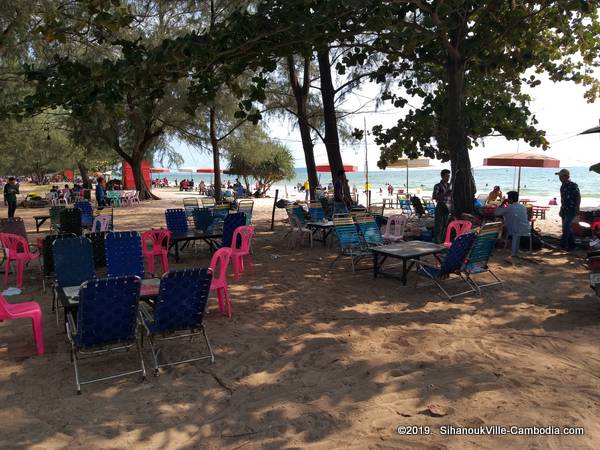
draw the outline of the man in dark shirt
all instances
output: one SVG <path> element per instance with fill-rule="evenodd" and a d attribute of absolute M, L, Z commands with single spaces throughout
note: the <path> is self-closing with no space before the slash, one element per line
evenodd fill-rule
<path fill-rule="evenodd" d="M 561 206 L 559 214 L 562 219 L 562 229 L 561 246 L 567 250 L 572 250 L 575 248 L 575 244 L 571 226 L 572 222 L 579 213 L 581 198 L 578 185 L 570 180 L 570 172 L 566 169 L 561 169 L 557 174 L 562 184 L 560 189 L 561 197 Z"/>
<path fill-rule="evenodd" d="M 435 214 L 434 231 L 433 236 L 434 242 L 440 243 L 444 242 L 445 236 L 445 231 L 447 226 L 449 215 L 449 204 L 451 197 L 451 191 L 449 182 L 451 170 L 445 169 L 440 172 L 441 177 L 441 181 L 434 186 L 432 197 L 436 202 Z"/>
<path fill-rule="evenodd" d="M 10 218 L 14 217 L 17 206 L 17 194 L 19 194 L 19 187 L 16 183 L 16 179 L 13 177 L 9 177 L 8 181 L 4 187 L 4 198 L 8 205 L 8 217 Z"/>

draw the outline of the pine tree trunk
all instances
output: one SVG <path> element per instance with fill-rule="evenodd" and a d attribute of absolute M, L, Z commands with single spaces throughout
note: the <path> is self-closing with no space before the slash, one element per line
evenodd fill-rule
<path fill-rule="evenodd" d="M 464 87 L 465 65 L 463 61 L 450 57 L 447 62 L 448 90 L 448 146 L 451 160 L 452 180 L 452 193 L 454 214 L 459 217 L 463 213 L 473 213 L 474 208 L 473 203 L 475 191 L 475 183 L 473 178 L 467 146 L 464 106 L 465 102 L 464 95 Z"/>
<path fill-rule="evenodd" d="M 143 156 L 134 155 L 134 157 L 129 161 L 128 161 L 132 169 L 132 172 L 136 189 L 139 193 L 140 200 L 146 200 L 151 199 L 158 200 L 159 198 L 152 193 L 146 183 L 143 177 L 142 164 L 143 160 Z"/>
<path fill-rule="evenodd" d="M 333 84 L 331 73 L 331 66 L 329 58 L 329 48 L 322 49 L 317 52 L 321 85 L 321 91 L 323 106 L 325 133 L 324 138 L 330 167 L 332 176 L 332 180 L 335 179 L 338 172 L 345 172 L 340 150 L 335 104 L 335 90 Z M 347 196 L 346 201 L 350 203 L 349 188 L 346 186 L 345 191 Z"/>
<path fill-rule="evenodd" d="M 220 165 L 219 144 L 217 136 L 216 123 L 216 111 L 211 107 L 209 112 L 210 116 L 210 139 L 212 148 L 213 156 L 214 180 L 214 198 L 217 203 L 221 201 L 222 197 L 221 180 Z"/>
<path fill-rule="evenodd" d="M 311 134 L 308 119 L 308 100 L 310 75 L 310 59 L 306 57 L 304 68 L 304 84 L 300 87 L 292 55 L 288 59 L 288 69 L 291 87 L 296 101 L 298 122 L 305 158 L 306 165 L 309 184 L 310 198 L 312 202 L 316 200 L 315 190 L 318 184 L 318 179 L 314 154 L 314 146 L 311 138 Z"/>

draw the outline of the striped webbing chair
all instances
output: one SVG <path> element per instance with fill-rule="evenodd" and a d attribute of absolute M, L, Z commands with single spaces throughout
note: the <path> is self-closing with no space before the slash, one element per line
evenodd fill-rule
<path fill-rule="evenodd" d="M 340 246 L 340 253 L 331 264 L 330 268 L 332 268 L 339 258 L 346 256 L 351 258 L 352 270 L 355 271 L 356 263 L 366 256 L 370 256 L 372 253 L 365 249 L 358 232 L 354 221 L 352 217 L 344 217 L 334 216 L 333 220 L 335 232 L 337 238 Z"/>

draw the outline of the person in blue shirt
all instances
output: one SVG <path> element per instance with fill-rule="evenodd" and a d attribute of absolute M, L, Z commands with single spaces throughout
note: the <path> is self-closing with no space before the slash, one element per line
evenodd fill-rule
<path fill-rule="evenodd" d="M 508 207 L 498 207 L 495 211 L 495 216 L 503 217 L 504 221 L 504 225 L 507 231 L 507 240 L 510 235 L 512 238 L 511 257 L 516 257 L 518 253 L 521 236 L 529 236 L 531 231 L 527 213 L 527 208 L 518 202 L 519 194 L 515 191 L 511 191 L 507 193 Z"/>
<path fill-rule="evenodd" d="M 105 191 L 103 185 L 103 181 L 104 181 L 102 177 L 98 177 L 97 179 L 97 183 L 95 193 L 97 204 L 98 209 L 100 209 L 104 208 L 105 204 Z"/>

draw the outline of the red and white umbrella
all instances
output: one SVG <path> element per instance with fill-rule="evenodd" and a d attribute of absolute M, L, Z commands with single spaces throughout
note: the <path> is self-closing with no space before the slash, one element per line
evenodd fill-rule
<path fill-rule="evenodd" d="M 322 173 L 324 173 L 331 172 L 331 168 L 329 164 L 324 164 L 322 165 L 317 165 L 316 167 L 316 171 Z M 358 167 L 353 165 L 343 165 L 343 168 L 345 172 L 356 172 L 358 171 Z"/>
<path fill-rule="evenodd" d="M 150 172 L 153 173 L 169 173 L 170 171 L 170 169 L 169 168 L 157 167 L 152 167 L 154 168 L 150 168 Z"/>
<path fill-rule="evenodd" d="M 199 168 L 201 169 L 196 169 L 196 172 L 199 173 L 213 174 L 215 173 L 213 168 Z M 223 173 L 223 170 L 220 170 L 219 173 Z"/>
<path fill-rule="evenodd" d="M 517 190 L 520 191 L 521 168 L 524 167 L 547 168 L 560 168 L 560 162 L 558 159 L 543 155 L 531 153 L 507 153 L 493 156 L 489 158 L 484 158 L 484 166 L 499 166 L 518 167 L 518 186 Z"/>

